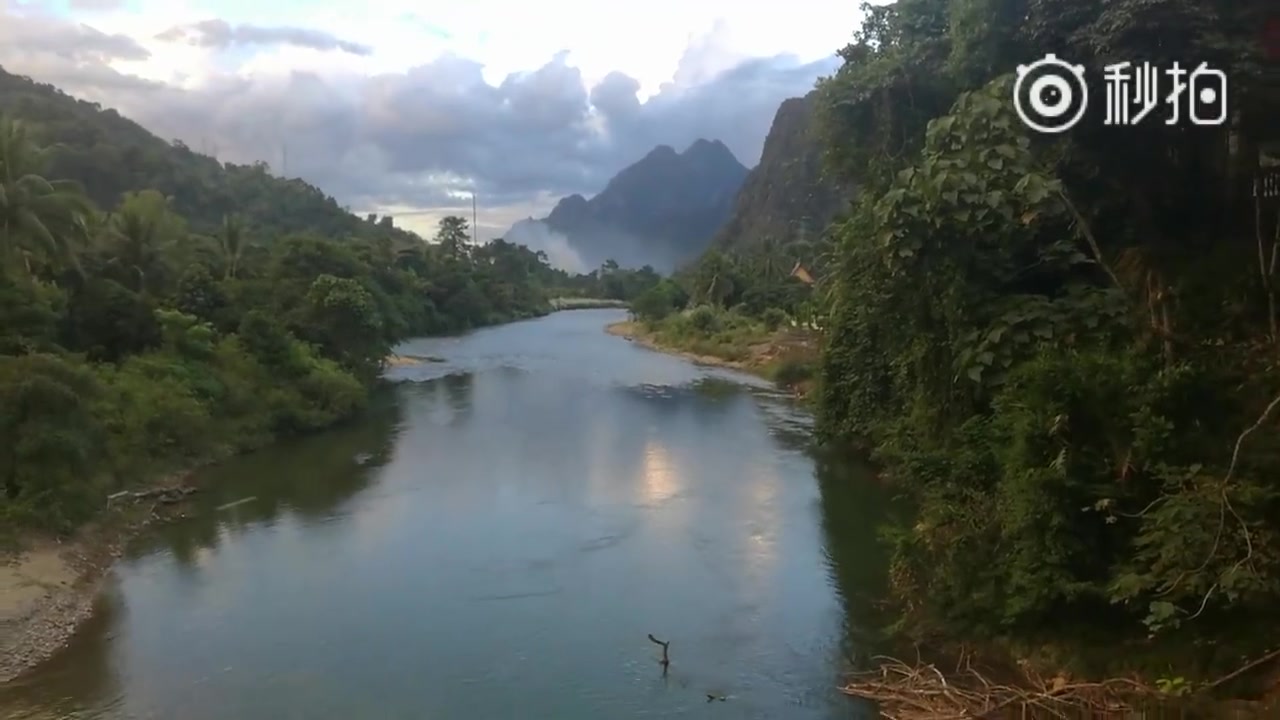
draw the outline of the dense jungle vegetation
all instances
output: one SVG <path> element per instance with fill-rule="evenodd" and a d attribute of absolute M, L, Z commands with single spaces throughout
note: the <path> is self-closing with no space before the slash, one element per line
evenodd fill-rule
<path fill-rule="evenodd" d="M 548 296 L 604 293 L 624 300 L 659 280 L 654 272 L 606 268 L 574 278 L 547 265 L 545 255 L 501 240 L 474 245 L 465 219 L 445 217 L 432 244 L 392 226 L 391 218 L 355 218 L 313 187 L 271 176 L 264 167 L 220 167 L 216 161 L 141 135 L 117 132 L 137 125 L 45 89 L 30 95 L 47 106 L 7 98 L 21 112 L 58 119 L 52 108 L 73 113 L 52 124 L 0 119 L 0 488 L 0 528 L 70 530 L 102 508 L 106 495 L 128 484 L 286 436 L 327 427 L 361 410 L 393 344 L 411 335 L 453 332 L 549 312 Z M 112 136 L 126 144 L 123 153 L 107 144 Z M 192 194 L 176 198 L 151 186 Z M 96 204 L 113 198 L 108 211 Z"/>
<path fill-rule="evenodd" d="M 791 272 L 798 267 L 812 268 L 816 274 L 831 255 L 829 242 L 788 242 L 768 238 L 754 246 L 730 252 L 711 250 L 689 267 L 646 288 L 631 300 L 631 315 L 639 324 L 631 331 L 657 346 L 736 363 L 783 385 L 805 392 L 817 369 L 817 339 L 815 329 L 821 321 L 822 293 L 829 283 L 806 283 Z"/>
<path fill-rule="evenodd" d="M 901 0 L 865 8 L 867 22 L 841 54 L 843 67 L 819 83 L 818 112 L 830 183 L 856 188 L 845 211 L 816 242 L 783 237 L 758 246 L 711 250 L 694 265 L 636 298 L 632 312 L 671 345 L 732 358 L 779 323 L 819 329 L 823 341 L 816 393 L 822 439 L 871 452 L 914 513 L 885 531 L 892 555 L 889 588 L 895 637 L 943 650 L 976 645 L 991 653 L 1096 675 L 1138 668 L 1167 679 L 1207 678 L 1274 649 L 1280 599 L 1280 334 L 1276 294 L 1280 256 L 1280 198 L 1255 191 L 1280 176 L 1280 67 L 1264 55 L 1263 29 L 1274 6 L 1260 0 Z M 1198 127 L 1157 115 L 1134 127 L 1104 126 L 1103 67 L 1125 61 L 1191 69 L 1203 61 L 1228 73 L 1229 123 Z M 1082 124 L 1061 135 L 1039 135 L 1024 126 L 1013 110 L 1014 69 L 1050 53 L 1085 66 L 1094 106 Z M 798 262 L 816 282 L 804 284 L 788 273 Z"/>
<path fill-rule="evenodd" d="M 1280 354 L 1276 298 L 1280 204 L 1254 194 L 1280 136 L 1280 72 L 1263 55 L 1264 16 L 1275 7 L 1261 0 L 902 0 L 866 8 L 868 21 L 842 52 L 843 68 L 820 84 L 829 165 L 844 180 L 861 188 L 850 212 L 830 229 L 836 254 L 820 380 L 820 423 L 825 439 L 872 449 L 888 480 L 911 500 L 916 516 L 890 529 L 893 558 L 890 584 L 900 632 L 919 643 L 1005 647 L 1016 656 L 1099 673 L 1144 665 L 1158 675 L 1191 678 L 1227 670 L 1274 647 L 1280 590 Z M 1213 128 L 1151 120 L 1132 128 L 1102 125 L 1102 67 L 1119 61 L 1213 65 L 1230 76 L 1230 122 Z M 1049 52 L 1088 68 L 1094 106 L 1084 123 L 1063 135 L 1036 135 L 1012 111 L 1012 70 Z"/>

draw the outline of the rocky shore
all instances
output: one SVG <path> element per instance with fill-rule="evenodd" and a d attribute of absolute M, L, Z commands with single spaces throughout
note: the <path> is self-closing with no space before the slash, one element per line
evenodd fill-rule
<path fill-rule="evenodd" d="M 153 522 L 181 515 L 181 501 L 196 490 L 185 484 L 185 475 L 144 491 L 118 494 L 109 499 L 111 507 L 96 521 L 69 538 L 24 537 L 19 550 L 0 555 L 0 683 L 8 682 L 49 657 L 68 641 L 82 622 L 91 616 L 95 599 L 129 539 Z"/>

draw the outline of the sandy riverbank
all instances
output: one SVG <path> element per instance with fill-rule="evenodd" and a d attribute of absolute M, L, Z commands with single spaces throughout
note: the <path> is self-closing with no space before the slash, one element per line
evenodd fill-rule
<path fill-rule="evenodd" d="M 437 363 L 446 361 L 442 358 L 431 356 L 401 355 L 392 353 L 385 360 L 386 367 L 400 367 L 417 365 L 428 362 L 432 362 Z"/>
<path fill-rule="evenodd" d="M 609 334 L 625 338 L 648 348 L 668 354 L 679 356 L 698 364 L 722 367 L 761 374 L 764 369 L 745 362 L 736 361 L 709 355 L 702 355 L 659 343 L 652 334 L 644 330 L 639 323 L 632 321 L 620 321 L 606 326 L 605 330 Z"/>
<path fill-rule="evenodd" d="M 779 331 L 766 340 L 752 344 L 744 360 L 733 360 L 712 355 L 700 354 L 662 343 L 639 323 L 632 321 L 621 321 L 608 325 L 605 329 L 609 334 L 622 337 L 653 350 L 681 357 L 697 364 L 727 368 L 747 372 L 775 381 L 780 360 L 784 358 L 809 364 L 816 362 L 818 351 L 816 338 L 810 333 L 801 333 L 793 331 Z M 806 379 L 785 385 L 800 399 L 806 399 L 814 389 L 813 380 Z"/>
<path fill-rule="evenodd" d="M 22 538 L 20 550 L 0 553 L 0 684 L 7 682 L 49 657 L 69 640 L 81 623 L 91 616 L 95 598 L 128 540 L 150 523 L 181 513 L 178 503 L 151 502 L 151 496 L 161 492 L 180 494 L 186 475 L 168 480 L 143 494 L 149 497 L 141 500 L 121 499 L 119 507 L 67 538 L 29 536 Z"/>

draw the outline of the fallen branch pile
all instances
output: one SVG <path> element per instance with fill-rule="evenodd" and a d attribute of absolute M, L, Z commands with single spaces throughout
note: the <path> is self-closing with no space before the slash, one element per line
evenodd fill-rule
<path fill-rule="evenodd" d="M 882 717 L 891 720 L 966 720 L 1043 717 L 1063 718 L 1123 716 L 1134 709 L 1134 703 L 1155 698 L 1158 691 L 1134 680 L 1119 678 L 1096 682 L 1073 682 L 1061 676 L 1048 680 L 1028 671 L 1024 680 L 1014 685 L 994 681 L 973 667 L 968 657 L 962 658 L 954 673 L 945 674 L 934 665 L 921 663 L 910 665 L 894 658 L 876 657 L 880 665 L 876 670 L 857 674 L 843 690 L 847 694 L 876 702 Z"/>
<path fill-rule="evenodd" d="M 176 504 L 188 496 L 197 492 L 197 488 L 186 486 L 169 486 L 153 488 L 148 490 L 136 492 L 123 491 L 107 496 L 108 506 L 112 506 L 127 502 L 139 502 L 145 500 L 152 500 L 156 503 L 163 504 Z"/>

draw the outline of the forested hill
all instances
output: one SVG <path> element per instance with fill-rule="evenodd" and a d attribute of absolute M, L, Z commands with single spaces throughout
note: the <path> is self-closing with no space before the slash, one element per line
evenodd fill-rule
<path fill-rule="evenodd" d="M 99 208 L 115 207 L 126 192 L 143 188 L 155 189 L 170 197 L 173 209 L 186 218 L 194 231 L 212 233 L 226 214 L 238 213 L 250 232 L 267 237 L 308 231 L 331 237 L 387 235 L 403 244 L 414 236 L 384 224 L 378 225 L 349 213 L 323 191 L 298 179 L 284 179 L 270 174 L 264 164 L 245 166 L 221 163 L 213 158 L 195 152 L 178 142 L 170 144 L 112 109 L 69 96 L 56 87 L 0 70 L 0 111 L 13 118 L 29 122 L 39 143 L 63 145 L 51 160 L 47 173 L 51 177 L 75 179 Z"/>
<path fill-rule="evenodd" d="M 821 233 L 840 210 L 848 204 L 851 195 L 823 171 L 823 143 L 817 131 L 816 112 L 817 91 L 803 97 L 787 99 L 779 108 L 764 145 L 760 163 L 750 171 L 737 196 L 729 219 L 715 235 L 712 246 L 722 250 L 741 251 L 757 247 L 767 240 L 784 243 L 795 240 L 804 240 Z"/>

